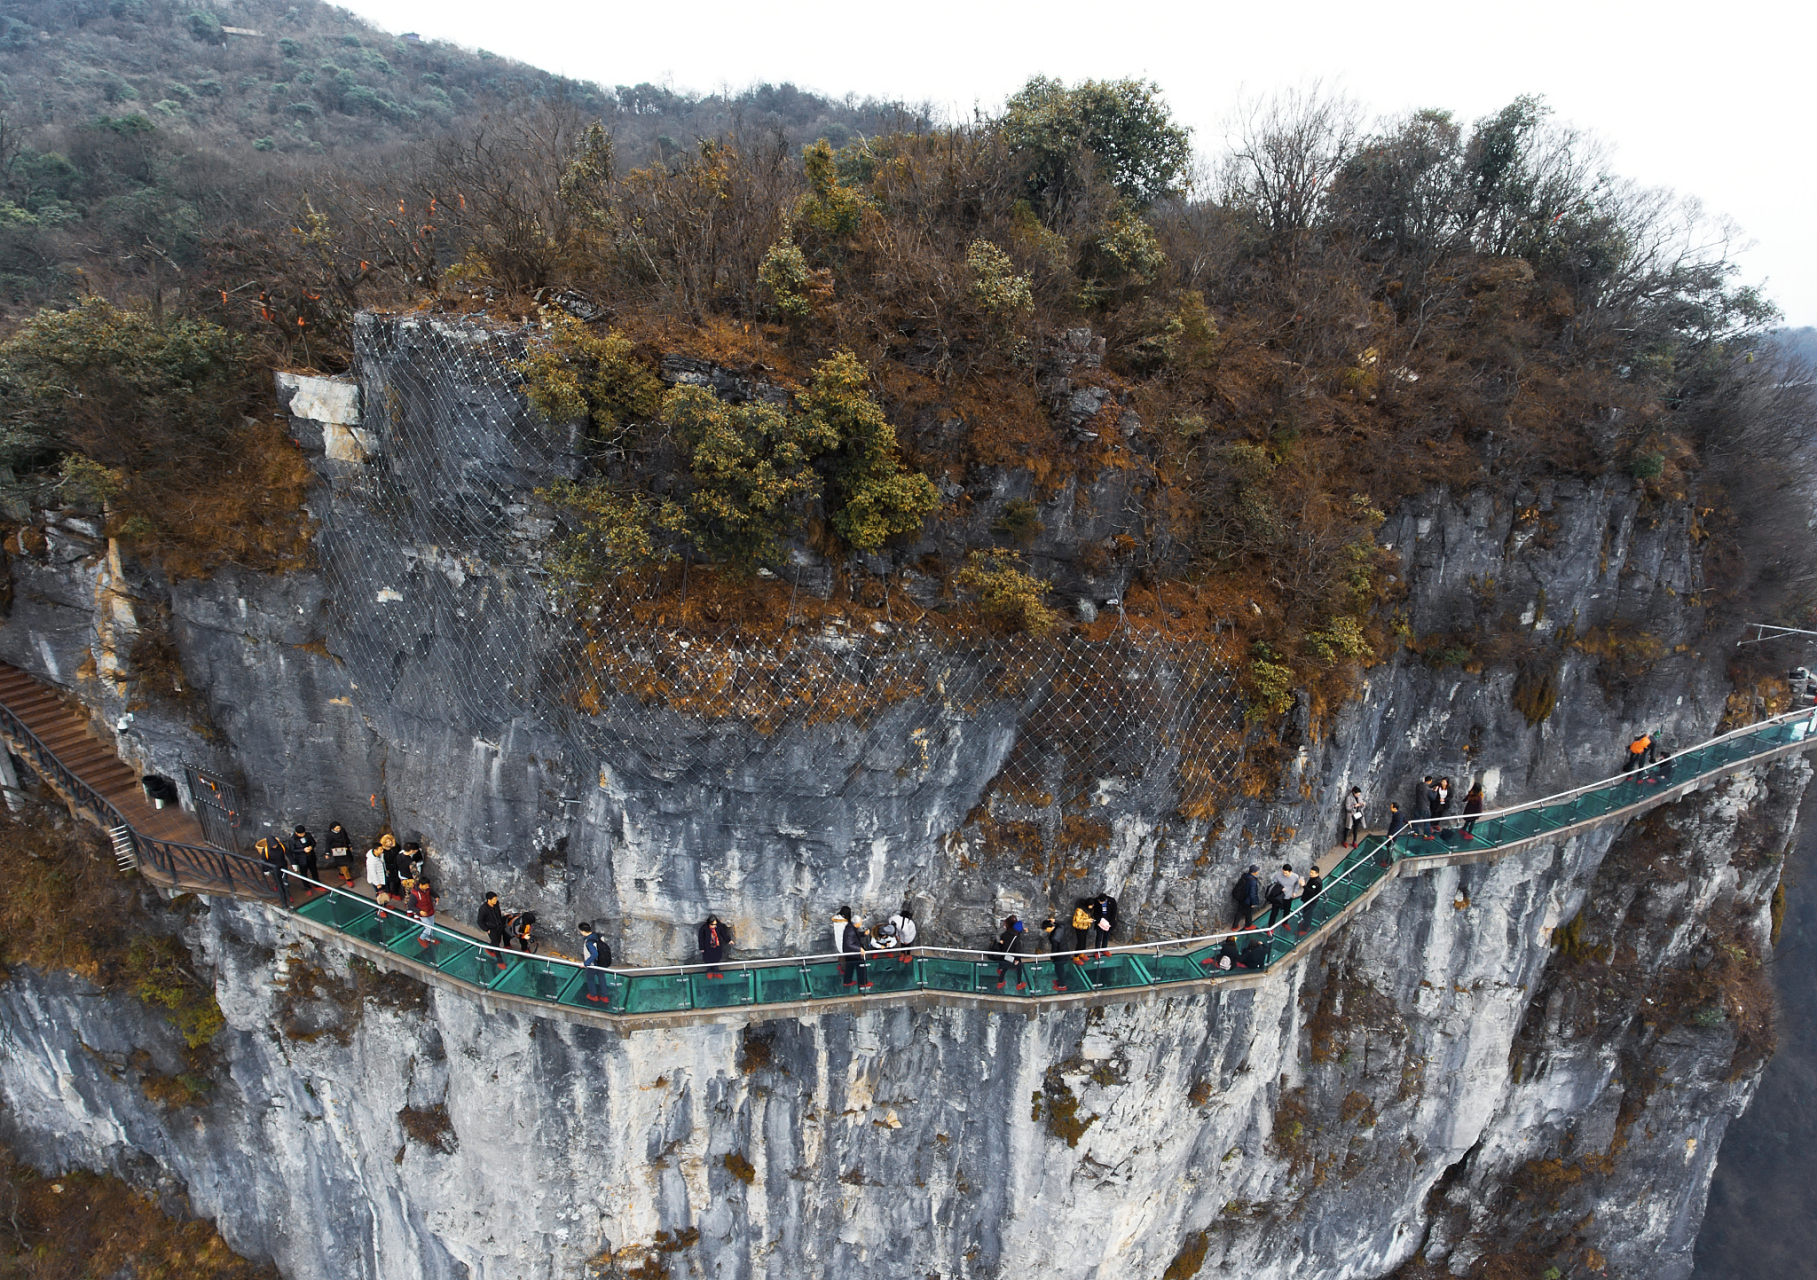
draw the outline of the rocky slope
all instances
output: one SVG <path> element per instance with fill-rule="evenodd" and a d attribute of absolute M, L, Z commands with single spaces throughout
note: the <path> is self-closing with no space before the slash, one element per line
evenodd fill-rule
<path fill-rule="evenodd" d="M 57 976 L 17 972 L 5 986 L 4 1124 L 51 1162 L 123 1167 L 147 1153 L 179 1177 L 236 1247 L 294 1275 L 569 1276 L 603 1255 L 625 1274 L 984 1276 L 1190 1275 L 1216 1265 L 1262 1275 L 1379 1276 L 1404 1266 L 1481 1273 L 1507 1261 L 1638 1276 L 1683 1276 L 1721 1130 L 1751 1093 L 1764 1047 L 1752 967 L 1765 950 L 1769 901 L 1808 771 L 1796 760 L 1726 782 L 1639 823 L 1479 866 L 1399 881 L 1325 950 L 1259 990 L 1024 1018 L 962 1010 L 900 1011 L 628 1035 L 485 1014 L 463 999 L 376 980 L 252 906 L 216 902 L 191 930 L 230 1024 L 209 1103 L 164 1114 L 136 1089 L 129 1051 L 163 1034 L 145 1011 Z M 1626 482 L 1558 479 L 1512 494 L 1434 492 L 1394 513 L 1378 537 L 1400 557 L 1409 632 L 1480 637 L 1447 667 L 1406 655 L 1368 670 L 1361 694 L 1321 725 L 1303 703 L 1283 728 L 1278 782 L 1204 817 L 1183 814 L 1178 781 L 1101 754 L 1088 813 L 1100 835 L 1051 865 L 991 836 L 1011 821 L 1051 834 L 1060 807 L 993 787 L 1020 745 L 1043 732 L 1028 699 L 905 700 L 863 723 L 761 728 L 652 708 L 637 721 L 662 741 L 614 739 L 611 706 L 589 722 L 537 664 L 555 650 L 535 587 L 538 484 L 573 470 L 573 441 L 528 420 L 501 367 L 514 338 L 371 317 L 362 323 L 361 386 L 286 380 L 294 433 L 318 466 L 319 571 L 278 580 L 240 572 L 169 584 L 72 513 L 9 545 L 14 597 L 0 656 L 81 692 L 111 723 L 133 710 L 121 749 L 148 771 L 176 775 L 185 759 L 243 778 L 255 823 L 343 820 L 361 837 L 383 820 L 424 837 L 453 905 L 489 886 L 555 917 L 604 917 L 631 961 L 680 958 L 690 923 L 718 909 L 753 950 L 818 949 L 829 907 L 920 901 L 929 940 L 975 944 L 1004 909 L 1035 915 L 1063 893 L 1110 887 L 1137 937 L 1162 937 L 1221 925 L 1230 879 L 1251 858 L 1302 862 L 1331 843 L 1339 795 L 1358 783 L 1381 802 L 1427 771 L 1482 778 L 1494 799 L 1522 800 L 1608 773 L 1629 730 L 1660 725 L 1681 745 L 1708 735 L 1728 692 L 1705 638 L 1692 512 L 1648 506 Z M 1032 562 L 1096 609 L 1128 583 L 1066 576 L 1068 509 L 1126 512 L 1139 493 L 1059 496 Z M 1033 490 L 1014 472 L 979 480 L 972 520 Z M 175 651 L 183 674 L 155 676 L 148 655 Z"/>

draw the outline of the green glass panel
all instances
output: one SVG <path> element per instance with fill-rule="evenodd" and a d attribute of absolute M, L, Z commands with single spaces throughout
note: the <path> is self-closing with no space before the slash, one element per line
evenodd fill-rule
<path fill-rule="evenodd" d="M 545 959 L 520 956 L 514 957 L 510 968 L 492 984 L 494 990 L 521 997 L 547 1001 L 560 1001 L 567 987 L 580 988 L 581 978 L 578 968 L 557 964 Z"/>
<path fill-rule="evenodd" d="M 426 942 L 421 939 L 421 922 L 405 920 L 403 930 L 386 945 L 386 950 L 433 966 L 439 961 L 439 952 L 462 945 L 442 935 L 432 935 L 433 940 Z"/>
<path fill-rule="evenodd" d="M 1085 966 L 1095 988 L 1102 989 L 1150 985 L 1150 979 L 1141 957 L 1130 953 L 1117 953 L 1107 958 L 1090 961 Z"/>
<path fill-rule="evenodd" d="M 856 985 L 846 986 L 842 961 L 822 961 L 807 965 L 808 995 L 812 998 L 828 998 L 859 993 Z"/>
<path fill-rule="evenodd" d="M 690 985 L 687 975 L 661 975 L 657 976 L 633 976 L 628 979 L 624 1000 L 624 1011 L 628 1013 L 663 1012 L 688 1009 L 690 1005 Z"/>
<path fill-rule="evenodd" d="M 693 1008 L 714 1008 L 750 1004 L 753 1000 L 753 985 L 750 971 L 716 970 L 719 976 L 715 977 L 706 971 L 687 974 Z"/>
<path fill-rule="evenodd" d="M 464 944 L 464 951 L 455 952 L 444 946 L 437 958 L 436 967 L 445 974 L 482 987 L 492 987 L 511 965 L 507 955 L 502 949 L 495 950 L 475 944 Z"/>
<path fill-rule="evenodd" d="M 1195 980 L 1215 976 L 1221 972 L 1217 967 L 1218 948 L 1200 949 L 1187 955 L 1163 954 L 1148 957 L 1146 962 L 1150 975 L 1156 983 L 1166 983 Z"/>
<path fill-rule="evenodd" d="M 974 966 L 971 962 L 930 956 L 920 961 L 921 983 L 926 989 L 960 992 L 970 992 L 975 989 Z"/>
<path fill-rule="evenodd" d="M 374 914 L 350 924 L 344 931 L 349 935 L 380 946 L 388 946 L 398 938 L 407 934 L 414 936 L 418 929 L 411 921 L 395 912 L 378 913 L 375 909 Z"/>
<path fill-rule="evenodd" d="M 583 968 L 576 966 L 575 977 L 563 989 L 558 999 L 559 1003 L 579 1008 L 628 1013 L 627 992 L 630 979 L 607 970 Z M 597 1001 L 588 999 L 590 982 L 603 999 Z"/>
<path fill-rule="evenodd" d="M 804 1000 L 810 997 L 809 981 L 801 965 L 760 968 L 755 971 L 756 1002 L 764 1004 L 783 1003 Z"/>
<path fill-rule="evenodd" d="M 890 952 L 870 960 L 868 970 L 875 992 L 912 990 L 918 987 L 918 979 L 915 964 L 911 956 L 906 962 L 903 958 L 908 953 Z"/>
<path fill-rule="evenodd" d="M 336 894 L 329 894 L 313 900 L 299 909 L 297 913 L 311 920 L 343 931 L 349 930 L 351 926 L 371 918 L 376 912 L 375 905 L 362 899 Z"/>

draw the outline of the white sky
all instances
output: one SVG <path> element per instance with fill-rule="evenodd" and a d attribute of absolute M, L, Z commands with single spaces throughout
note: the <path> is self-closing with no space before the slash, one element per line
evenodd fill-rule
<path fill-rule="evenodd" d="M 1615 170 L 1651 185 L 1672 187 L 1737 223 L 1755 246 L 1741 255 L 1744 282 L 1762 283 L 1793 325 L 1817 325 L 1817 174 L 1811 61 L 1817 50 L 1817 7 L 1808 0 L 1759 0 L 1744 6 L 1677 0 L 1526 0 L 1522 4 L 1425 0 L 1173 3 L 966 3 L 954 0 L 868 6 L 842 1 L 695 0 L 664 4 L 554 0 L 353 0 L 348 7 L 381 27 L 485 48 L 549 70 L 607 85 L 650 81 L 698 91 L 784 81 L 831 96 L 853 93 L 931 103 L 954 114 L 994 109 L 1033 73 L 1074 80 L 1140 76 L 1157 81 L 1203 154 L 1217 155 L 1234 108 L 1256 95 L 1321 79 L 1383 115 L 1424 106 L 1445 107 L 1471 122 L 1524 93 L 1543 94 L 1561 120 L 1590 130 L 1612 146 Z"/>

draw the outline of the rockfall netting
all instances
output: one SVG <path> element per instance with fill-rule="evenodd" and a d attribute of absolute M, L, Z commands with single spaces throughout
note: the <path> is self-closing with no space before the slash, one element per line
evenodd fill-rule
<path fill-rule="evenodd" d="M 358 343 L 363 422 L 340 451 L 329 497 L 316 511 L 321 562 L 362 709 L 407 736 L 412 721 L 457 719 L 487 738 L 519 730 L 574 752 L 574 762 L 680 783 L 733 784 L 774 752 L 797 778 L 817 779 L 831 795 L 855 767 L 895 769 L 904 778 L 940 767 L 942 743 L 957 722 L 1000 734 L 1004 757 L 996 788 L 1041 804 L 1112 777 L 1164 811 L 1207 816 L 1232 784 L 1242 752 L 1242 707 L 1227 667 L 1211 647 L 1123 624 L 1103 638 L 994 636 L 877 619 L 836 618 L 782 580 L 770 584 L 774 608 L 761 627 L 684 608 L 674 577 L 638 576 L 577 602 L 563 602 L 541 565 L 555 522 L 536 490 L 586 469 L 579 429 L 547 425 L 525 407 L 513 363 L 523 358 L 528 332 L 449 324 L 429 318 L 361 319 Z"/>

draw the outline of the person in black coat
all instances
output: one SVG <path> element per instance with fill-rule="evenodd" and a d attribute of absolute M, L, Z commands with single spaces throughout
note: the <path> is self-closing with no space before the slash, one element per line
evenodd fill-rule
<path fill-rule="evenodd" d="M 840 917 L 844 927 L 841 932 L 839 949 L 843 954 L 843 984 L 848 987 L 856 985 L 861 989 L 869 989 L 872 985 L 869 975 L 867 954 L 867 939 L 864 931 L 855 919 L 849 907 L 842 907 Z"/>
<path fill-rule="evenodd" d="M 489 891 L 485 894 L 483 902 L 477 913 L 475 923 L 477 928 L 486 933 L 493 948 L 486 953 L 502 969 L 507 965 L 501 951 L 506 948 L 507 925 L 505 917 L 500 907 L 498 893 Z"/>
<path fill-rule="evenodd" d="M 1101 891 L 1095 900 L 1096 923 L 1094 927 L 1095 943 L 1098 949 L 1100 958 L 1107 957 L 1111 934 L 1116 926 L 1118 905 L 1117 900 L 1106 892 Z"/>
<path fill-rule="evenodd" d="M 733 930 L 730 926 L 722 922 L 716 914 L 712 914 L 698 928 L 697 941 L 704 963 L 715 968 L 723 963 L 725 950 L 733 942 Z M 706 976 L 717 979 L 721 974 L 710 969 Z"/>
<path fill-rule="evenodd" d="M 332 823 L 326 837 L 326 849 L 329 865 L 338 869 L 344 886 L 351 886 L 355 879 L 352 863 L 352 842 L 349 834 L 341 823 L 337 821 Z"/>
<path fill-rule="evenodd" d="M 1023 961 L 1021 955 L 1025 932 L 1024 924 L 1012 914 L 1004 919 L 1002 931 L 997 938 L 999 953 L 997 990 L 1004 989 L 1007 974 L 1013 970 L 1015 974 L 1017 991 L 1025 991 L 1026 985 L 1022 968 Z"/>
<path fill-rule="evenodd" d="M 285 844 L 274 836 L 259 839 L 255 848 L 263 862 L 274 889 L 283 907 L 288 910 L 291 904 L 287 871 L 288 856 Z"/>
<path fill-rule="evenodd" d="M 287 843 L 292 868 L 313 881 L 318 880 L 317 841 L 300 823 L 294 829 L 291 837 Z"/>
<path fill-rule="evenodd" d="M 1233 893 L 1237 906 L 1233 927 L 1246 930 L 1254 927 L 1254 915 L 1264 902 L 1264 892 L 1259 877 L 1259 865 L 1251 864 L 1238 882 Z"/>

